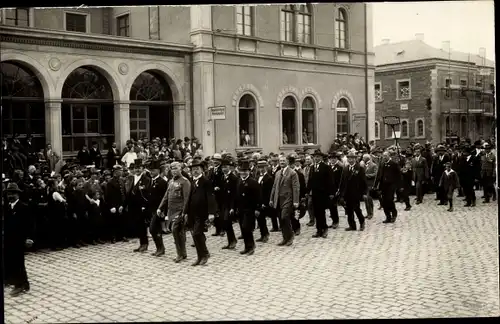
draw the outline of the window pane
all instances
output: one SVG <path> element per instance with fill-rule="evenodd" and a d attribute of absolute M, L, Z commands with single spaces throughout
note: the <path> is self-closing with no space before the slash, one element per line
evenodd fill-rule
<path fill-rule="evenodd" d="M 11 126 L 11 119 L 3 118 L 2 119 L 2 130 L 5 136 L 6 134 L 11 135 L 12 133 Z"/>
<path fill-rule="evenodd" d="M 134 108 L 130 108 L 129 113 L 129 115 L 130 119 L 137 118 L 138 110 Z"/>
<path fill-rule="evenodd" d="M 87 120 L 87 133 L 99 133 L 99 120 L 95 119 L 96 120 Z"/>
<path fill-rule="evenodd" d="M 401 136 L 403 137 L 407 137 L 408 135 L 408 123 L 405 121 L 403 121 L 401 129 Z"/>
<path fill-rule="evenodd" d="M 41 119 L 31 119 L 30 124 L 30 130 L 32 134 L 42 134 L 42 136 L 45 132 L 45 121 Z"/>
<path fill-rule="evenodd" d="M 295 111 L 293 110 L 282 110 L 282 118 L 283 126 L 282 124 L 283 138 L 283 144 L 297 144 L 297 140 L 295 135 L 296 131 L 295 118 Z"/>
<path fill-rule="evenodd" d="M 296 108 L 295 101 L 291 96 L 287 96 L 283 101 L 282 107 L 285 108 L 289 108 L 294 109 Z"/>
<path fill-rule="evenodd" d="M 19 103 L 13 103 L 12 106 L 12 118 L 15 119 L 26 119 L 27 117 L 27 109 L 26 105 Z"/>
<path fill-rule="evenodd" d="M 87 106 L 87 118 L 90 119 L 97 119 L 99 118 L 99 114 L 98 111 L 100 107 L 98 106 Z"/>
<path fill-rule="evenodd" d="M 139 130 L 143 131 L 147 131 L 147 122 L 145 121 L 139 121 Z"/>
<path fill-rule="evenodd" d="M 315 134 L 314 129 L 314 111 L 312 110 L 303 110 L 302 113 L 302 127 L 303 131 L 302 138 L 303 144 L 314 143 Z"/>
<path fill-rule="evenodd" d="M 131 136 L 130 134 L 131 139 L 137 140 L 138 138 L 138 132 L 136 131 L 132 131 L 130 132 Z"/>
<path fill-rule="evenodd" d="M 71 133 L 71 124 L 72 126 L 71 119 L 71 106 L 63 103 L 61 111 L 62 125 L 62 135 L 70 135 Z"/>
<path fill-rule="evenodd" d="M 5 15 L 6 19 L 11 19 L 15 20 L 16 18 L 16 9 L 5 9 Z"/>
<path fill-rule="evenodd" d="M 88 147 L 87 140 L 85 137 L 74 137 L 73 140 L 73 151 L 77 151 L 81 149 L 82 149 L 83 145 L 87 145 Z"/>
<path fill-rule="evenodd" d="M 243 24 L 243 15 L 241 14 L 237 14 L 237 24 Z"/>
<path fill-rule="evenodd" d="M 13 133 L 22 134 L 26 134 L 27 132 L 27 121 L 25 120 L 13 120 Z"/>
<path fill-rule="evenodd" d="M 280 32 L 281 40 L 285 40 L 286 30 L 285 16 L 285 12 L 281 11 L 280 16 Z"/>
<path fill-rule="evenodd" d="M 252 34 L 251 30 L 251 26 L 249 25 L 245 25 L 244 28 L 244 35 L 249 36 Z"/>
<path fill-rule="evenodd" d="M 20 20 L 24 21 L 28 21 L 28 9 L 16 9 L 17 11 L 17 19 Z"/>
<path fill-rule="evenodd" d="M 45 109 L 44 104 L 40 103 L 41 104 L 31 103 L 33 104 L 29 104 L 30 114 L 30 118 L 33 119 L 44 119 L 45 117 Z"/>
<path fill-rule="evenodd" d="M 73 119 L 84 119 L 85 117 L 85 110 L 84 106 L 80 105 L 74 105 L 73 108 Z"/>
<path fill-rule="evenodd" d="M 100 121 L 101 127 L 101 133 L 104 134 L 113 134 L 114 132 L 114 109 L 113 104 L 108 104 L 110 105 L 102 105 L 100 109 L 101 109 L 101 117 Z"/>
<path fill-rule="evenodd" d="M 237 14 L 238 15 L 242 15 L 243 13 L 243 6 L 236 6 Z"/>
<path fill-rule="evenodd" d="M 63 151 L 66 152 L 73 151 L 72 147 L 72 143 L 73 139 L 68 137 L 63 137 L 62 141 Z"/>
<path fill-rule="evenodd" d="M 375 134 L 374 134 L 377 139 L 379 136 L 379 125 L 376 121 L 375 126 Z"/>
<path fill-rule="evenodd" d="M 141 138 L 147 138 L 148 136 L 147 132 L 140 132 L 139 134 L 139 138 L 143 139 Z"/>
<path fill-rule="evenodd" d="M 66 13 L 66 30 L 69 31 L 82 32 L 86 32 L 86 22 L 87 16 L 85 15 L 78 14 Z"/>
<path fill-rule="evenodd" d="M 240 146 L 252 146 L 256 145 L 255 112 L 254 110 L 248 109 L 239 109 L 239 124 L 240 134 L 239 132 L 240 140 Z"/>
<path fill-rule="evenodd" d="M 72 133 L 75 134 L 81 134 L 85 133 L 85 120 L 73 120 L 73 129 Z"/>
<path fill-rule="evenodd" d="M 131 120 L 130 123 L 130 127 L 131 131 L 134 130 L 134 131 L 138 130 L 138 122 L 135 120 Z"/>
<path fill-rule="evenodd" d="M 138 118 L 147 118 L 147 110 L 145 109 L 139 109 L 138 112 Z"/>

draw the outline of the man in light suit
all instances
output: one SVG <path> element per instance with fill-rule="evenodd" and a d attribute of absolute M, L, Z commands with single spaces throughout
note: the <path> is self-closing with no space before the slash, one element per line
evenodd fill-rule
<path fill-rule="evenodd" d="M 270 198 L 269 206 L 276 209 L 281 221 L 281 230 L 282 228 L 283 241 L 278 244 L 279 246 L 292 245 L 294 238 L 294 234 L 291 223 L 291 218 L 294 217 L 294 212 L 299 206 L 299 200 L 300 188 L 299 179 L 297 174 L 292 167 L 295 163 L 295 159 L 293 156 L 285 157 L 283 156 L 279 158 L 280 169 L 276 174 Z"/>
<path fill-rule="evenodd" d="M 413 171 L 413 180 L 415 184 L 416 194 L 416 204 L 422 203 L 423 198 L 424 194 L 423 185 L 429 177 L 429 170 L 427 160 L 421 154 L 421 150 L 416 148 L 414 152 L 415 156 L 413 160 L 412 167 Z"/>

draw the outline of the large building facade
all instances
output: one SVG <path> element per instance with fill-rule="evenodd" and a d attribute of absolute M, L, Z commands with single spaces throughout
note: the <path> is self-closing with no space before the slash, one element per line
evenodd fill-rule
<path fill-rule="evenodd" d="M 416 39 L 404 42 L 392 43 L 388 40 L 384 40 L 381 45 L 375 47 L 376 62 L 375 81 L 375 100 L 376 104 L 375 139 L 382 146 L 391 145 L 396 141 L 391 127 L 384 125 L 384 116 L 399 116 L 401 124 L 395 128 L 399 143 L 405 148 L 411 141 L 423 143 L 428 141 L 435 144 L 446 140 L 454 141 L 458 138 L 469 138 L 473 140 L 494 136 L 496 124 L 494 94 L 494 62 L 485 58 L 484 49 L 480 49 L 477 54 L 468 54 L 450 50 L 449 42 L 443 42 L 441 49 L 434 48 L 425 43 L 422 34 L 417 34 Z"/>
<path fill-rule="evenodd" d="M 115 140 L 120 147 L 130 138 L 147 137 L 198 137 L 208 155 L 221 150 L 235 151 L 253 148 L 265 151 L 287 151 L 306 146 L 328 148 L 338 133 L 359 133 L 367 139 L 374 139 L 375 104 L 374 99 L 374 58 L 371 32 L 372 26 L 370 5 L 361 3 L 335 4 L 251 6 L 129 7 L 62 9 L 3 9 L 0 29 L 2 76 L 2 102 L 3 136 L 32 134 L 39 145 L 50 143 L 55 150 L 66 156 L 73 156 L 84 143 L 98 142 L 105 149 Z"/>

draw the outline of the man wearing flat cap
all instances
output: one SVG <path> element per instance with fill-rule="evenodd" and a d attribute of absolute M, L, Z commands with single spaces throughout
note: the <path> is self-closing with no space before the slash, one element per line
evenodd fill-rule
<path fill-rule="evenodd" d="M 4 284 L 15 286 L 10 295 L 14 297 L 31 290 L 26 271 L 24 253 L 26 247 L 30 247 L 34 244 L 30 238 L 34 234 L 33 229 L 33 222 L 29 214 L 29 210 L 27 205 L 20 201 L 20 197 L 21 191 L 16 183 L 9 183 L 5 191 L 7 196 L 8 203 L 3 206 L 4 222 L 4 239 L 3 243 L 4 263 Z"/>
<path fill-rule="evenodd" d="M 205 162 L 195 158 L 190 166 L 192 175 L 190 192 L 187 205 L 185 205 L 185 209 L 183 212 L 187 221 L 187 226 L 191 231 L 197 254 L 197 259 L 191 266 L 205 265 L 210 256 L 206 244 L 206 238 L 204 232 L 207 222 L 213 220 L 216 209 L 216 204 L 212 184 L 203 174 L 205 167 Z"/>
<path fill-rule="evenodd" d="M 144 171 L 143 160 L 138 159 L 134 161 L 134 173 L 130 178 L 130 182 L 129 189 L 126 194 L 125 206 L 128 208 L 128 212 L 134 231 L 134 236 L 138 236 L 140 240 L 140 246 L 133 251 L 135 252 L 146 252 L 148 248 L 148 242 L 147 231 L 149 224 L 151 211 L 149 210 L 150 204 L 151 183 L 151 179 Z"/>

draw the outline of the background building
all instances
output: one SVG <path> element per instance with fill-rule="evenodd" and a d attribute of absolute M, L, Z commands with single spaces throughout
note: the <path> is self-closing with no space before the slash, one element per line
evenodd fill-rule
<path fill-rule="evenodd" d="M 2 9 L 1 32 L 3 136 L 32 133 L 40 146 L 50 142 L 54 149 L 69 157 L 75 154 L 83 144 L 97 141 L 104 149 L 114 140 L 122 147 L 130 137 L 174 137 L 195 136 L 201 140 L 207 154 L 224 149 L 231 151 L 258 147 L 264 151 L 291 150 L 307 145 L 328 148 L 338 133 L 359 133 L 367 139 L 374 138 L 374 59 L 371 35 L 371 6 L 361 3 L 335 4 L 256 6 L 127 7 L 64 9 Z M 225 116 L 224 120 L 215 120 L 216 112 Z M 226 108 L 215 112 L 209 107 L 222 107 Z"/>
<path fill-rule="evenodd" d="M 417 34 L 416 39 L 404 42 L 392 43 L 388 40 L 383 40 L 383 44 L 375 47 L 376 62 L 375 83 L 376 118 L 375 125 L 375 137 L 382 146 L 393 144 L 394 140 L 391 128 L 384 125 L 383 116 L 395 115 L 401 117 L 401 124 L 397 129 L 401 135 L 400 143 L 404 147 L 411 141 L 424 143 L 428 141 L 435 143 L 458 137 L 468 137 L 474 140 L 493 136 L 496 123 L 494 103 L 494 62 L 485 58 L 484 49 L 479 49 L 478 54 L 463 53 L 451 50 L 449 42 L 443 42 L 442 48 L 438 49 L 425 44 L 423 34 Z"/>

